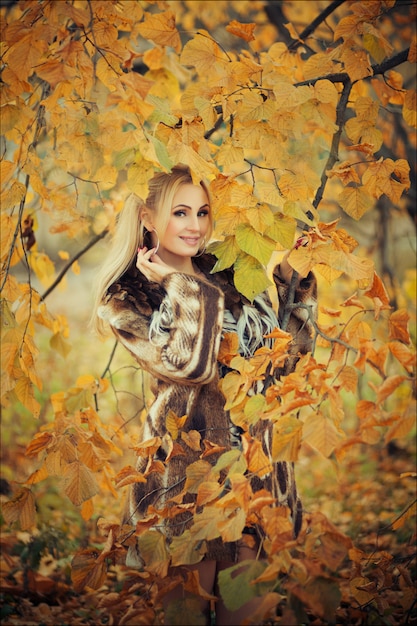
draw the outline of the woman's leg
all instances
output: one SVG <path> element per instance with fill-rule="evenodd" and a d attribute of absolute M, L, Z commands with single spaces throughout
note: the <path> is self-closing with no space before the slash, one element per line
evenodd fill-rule
<path fill-rule="evenodd" d="M 186 582 L 188 572 L 198 572 L 199 584 L 202 589 L 209 595 L 213 595 L 216 573 L 216 561 L 203 561 L 198 564 L 174 567 L 170 570 L 169 575 L 174 576 L 180 574 Z M 165 612 L 171 602 L 189 597 L 197 598 L 198 595 L 185 590 L 182 584 L 180 584 L 165 595 L 163 601 Z M 200 607 L 201 611 L 206 618 L 206 624 L 210 625 L 210 601 L 200 597 Z M 164 622 L 165 626 L 169 626 L 170 622 L 166 615 Z"/>

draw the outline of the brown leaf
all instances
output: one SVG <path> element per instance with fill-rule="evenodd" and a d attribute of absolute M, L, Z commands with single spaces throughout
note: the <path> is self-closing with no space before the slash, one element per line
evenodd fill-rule
<path fill-rule="evenodd" d="M 101 558 L 99 551 L 92 549 L 86 549 L 76 553 L 71 562 L 71 578 L 75 591 L 79 593 L 86 587 L 94 590 L 98 589 L 103 585 L 107 575 L 107 570 L 105 561 Z"/>

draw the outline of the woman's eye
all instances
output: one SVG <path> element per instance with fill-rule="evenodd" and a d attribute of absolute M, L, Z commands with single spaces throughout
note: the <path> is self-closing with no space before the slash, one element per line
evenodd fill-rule
<path fill-rule="evenodd" d="M 208 216 L 209 212 L 207 209 L 205 209 L 200 211 L 199 211 L 198 215 L 202 217 Z"/>
<path fill-rule="evenodd" d="M 183 210 L 177 210 L 179 211 L 175 211 L 174 214 L 176 216 L 180 216 L 178 217 L 184 216 L 186 212 Z"/>

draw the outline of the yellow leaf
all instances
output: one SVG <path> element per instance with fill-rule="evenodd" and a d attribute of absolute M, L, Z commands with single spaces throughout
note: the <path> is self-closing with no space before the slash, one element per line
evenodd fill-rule
<path fill-rule="evenodd" d="M 201 435 L 197 430 L 192 430 L 188 432 L 181 432 L 181 437 L 188 447 L 195 451 L 199 451 L 201 448 Z"/>
<path fill-rule="evenodd" d="M 343 437 L 343 433 L 337 428 L 333 421 L 324 416 L 321 412 L 318 411 L 307 418 L 304 425 L 303 440 L 317 450 L 326 457 L 330 456 L 337 445 L 339 444 Z"/>
<path fill-rule="evenodd" d="M 206 505 L 219 497 L 223 490 L 223 486 L 216 481 L 205 481 L 199 485 L 197 499 L 197 505 L 200 506 Z"/>
<path fill-rule="evenodd" d="M 42 284 L 42 285 L 47 286 L 49 285 L 53 277 L 55 270 L 54 264 L 52 260 L 44 253 L 40 253 L 33 250 L 28 256 L 29 264 Z"/>
<path fill-rule="evenodd" d="M 237 243 L 242 250 L 256 259 L 264 266 L 266 266 L 270 260 L 271 256 L 275 249 L 275 243 L 270 239 L 262 235 L 249 225 L 245 224 L 242 224 L 237 227 L 235 236 Z"/>
<path fill-rule="evenodd" d="M 190 66 L 194 66 L 199 74 L 203 76 L 210 76 L 214 68 L 219 61 L 226 63 L 223 52 L 216 42 L 211 37 L 207 31 L 200 29 L 196 36 L 185 44 L 180 57 L 180 61 L 183 65 Z"/>
<path fill-rule="evenodd" d="M 210 245 L 209 251 L 215 255 L 218 259 L 212 271 L 212 273 L 223 270 L 232 266 L 236 260 L 239 252 L 239 250 L 234 237 L 226 237 L 223 242 L 216 242 Z"/>
<path fill-rule="evenodd" d="M 20 204 L 21 201 L 25 198 L 26 192 L 26 188 L 24 184 L 14 180 L 7 190 L 2 192 L 0 196 L 0 201 L 2 209 L 3 210 L 12 208 Z"/>
<path fill-rule="evenodd" d="M 341 59 L 349 76 L 352 81 L 356 81 L 373 75 L 373 72 L 369 56 L 365 50 L 357 49 L 358 50 L 344 49 L 341 55 Z"/>
<path fill-rule="evenodd" d="M 98 493 L 99 489 L 94 474 L 84 465 L 78 461 L 73 461 L 73 462 L 66 464 L 63 469 L 64 487 L 64 492 L 75 505 L 78 506 Z"/>
<path fill-rule="evenodd" d="M 407 90 L 406 92 L 404 104 L 402 112 L 404 119 L 408 125 L 413 128 L 417 128 L 417 113 L 416 92 L 413 90 Z"/>
<path fill-rule="evenodd" d="M 272 449 L 272 458 L 274 462 L 283 461 L 296 461 L 298 458 L 299 447 L 300 447 L 303 428 L 302 422 L 295 417 L 291 416 L 284 416 L 273 424 Z"/>
<path fill-rule="evenodd" d="M 200 460 L 193 463 L 186 468 L 186 480 L 185 484 L 184 489 L 190 493 L 198 493 L 199 485 L 204 482 L 209 481 L 213 471 L 212 465 L 206 461 Z"/>
<path fill-rule="evenodd" d="M 167 575 L 169 562 L 169 555 L 166 544 L 166 536 L 157 530 L 147 530 L 137 538 L 140 554 L 145 562 L 147 569 L 160 577 L 164 577 Z"/>
<path fill-rule="evenodd" d="M 39 402 L 35 399 L 33 386 L 29 378 L 25 376 L 21 376 L 17 381 L 14 388 L 17 397 L 22 404 L 32 413 L 33 417 L 38 418 L 40 414 L 40 406 Z"/>
<path fill-rule="evenodd" d="M 178 438 L 179 431 L 184 425 L 187 419 L 187 415 L 181 417 L 181 418 L 176 415 L 172 410 L 169 410 L 166 419 L 166 426 L 167 430 L 171 436 L 174 441 Z"/>
<path fill-rule="evenodd" d="M 197 563 L 201 561 L 204 555 L 204 542 L 196 541 L 194 540 L 190 530 L 187 530 L 178 537 L 173 537 L 170 547 L 170 552 L 173 566 L 185 565 L 189 565 Z"/>
<path fill-rule="evenodd" d="M 265 291 L 271 284 L 266 275 L 265 268 L 252 256 L 240 254 L 235 264 L 234 269 L 235 270 L 234 281 L 236 288 L 252 302 L 256 296 Z"/>
<path fill-rule="evenodd" d="M 348 215 L 356 220 L 358 220 L 368 211 L 372 209 L 375 203 L 374 199 L 368 194 L 364 187 L 347 187 L 338 195 L 338 203 Z"/>
<path fill-rule="evenodd" d="M 181 42 L 179 34 L 175 24 L 175 13 L 169 10 L 165 12 L 156 14 L 145 13 L 145 21 L 137 26 L 137 30 L 144 38 L 149 39 L 162 46 L 171 46 L 178 54 L 181 49 Z"/>
<path fill-rule="evenodd" d="M 303 171 L 293 171 L 283 174 L 279 180 L 278 185 L 283 196 L 289 200 L 308 200 L 314 196 L 315 191 L 320 184 L 320 177 L 308 167 L 304 164 Z"/>

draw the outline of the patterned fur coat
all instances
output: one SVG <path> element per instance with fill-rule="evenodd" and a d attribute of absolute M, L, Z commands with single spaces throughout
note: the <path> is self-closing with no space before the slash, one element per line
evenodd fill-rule
<path fill-rule="evenodd" d="M 161 436 L 162 442 L 151 460 L 160 462 L 163 472 L 149 472 L 146 482 L 134 483 L 130 488 L 124 522 L 133 526 L 151 512 L 166 510 L 163 518 L 169 518 L 166 507 L 174 506 L 175 498 L 184 488 L 187 466 L 201 458 L 201 451 L 194 451 L 180 436 L 175 443 L 184 449 L 165 461 L 171 450 L 166 427 L 166 417 L 170 410 L 178 417 L 187 416 L 183 431 L 197 430 L 202 439 L 222 447 L 222 452 L 240 443 L 237 431 L 224 408 L 225 399 L 219 388 L 219 377 L 226 373 L 217 360 L 222 333 L 237 332 L 241 354 L 248 357 L 266 342 L 262 337 L 280 324 L 266 293 L 260 296 L 251 304 L 234 287 L 232 269 L 210 274 L 216 260 L 213 256 L 206 254 L 194 260 L 202 273 L 197 277 L 177 272 L 166 276 L 160 284 L 149 282 L 134 266 L 109 288 L 99 309 L 99 316 L 108 323 L 118 339 L 151 376 L 154 399 L 144 423 L 142 441 Z M 275 475 L 253 479 L 252 487 L 255 491 L 265 486 L 275 494 L 278 502 L 288 504 L 292 512 L 295 535 L 299 531 L 301 520 L 301 504 L 297 494 L 292 463 L 274 463 Z M 288 329 L 293 336 L 292 351 L 294 355 L 307 352 L 311 347 L 311 328 L 304 309 L 294 309 Z M 206 559 L 235 561 L 236 545 L 215 539 L 207 542 Z M 179 535 L 192 524 L 192 514 L 184 506 L 184 512 L 162 522 L 167 539 Z M 316 306 L 316 280 L 311 274 L 298 284 L 295 301 Z M 285 305 L 289 288 L 281 278 L 278 265 L 273 273 L 281 309 Z M 127 564 L 139 567 L 143 564 L 136 548 L 130 548 Z M 145 474 L 150 459 L 144 456 L 138 456 L 137 470 Z M 268 455 L 268 425 L 264 433 L 255 433 L 263 439 L 264 451 Z M 185 494 L 182 504 L 195 503 L 195 495 Z M 205 458 L 214 465 L 219 455 L 215 454 Z"/>

